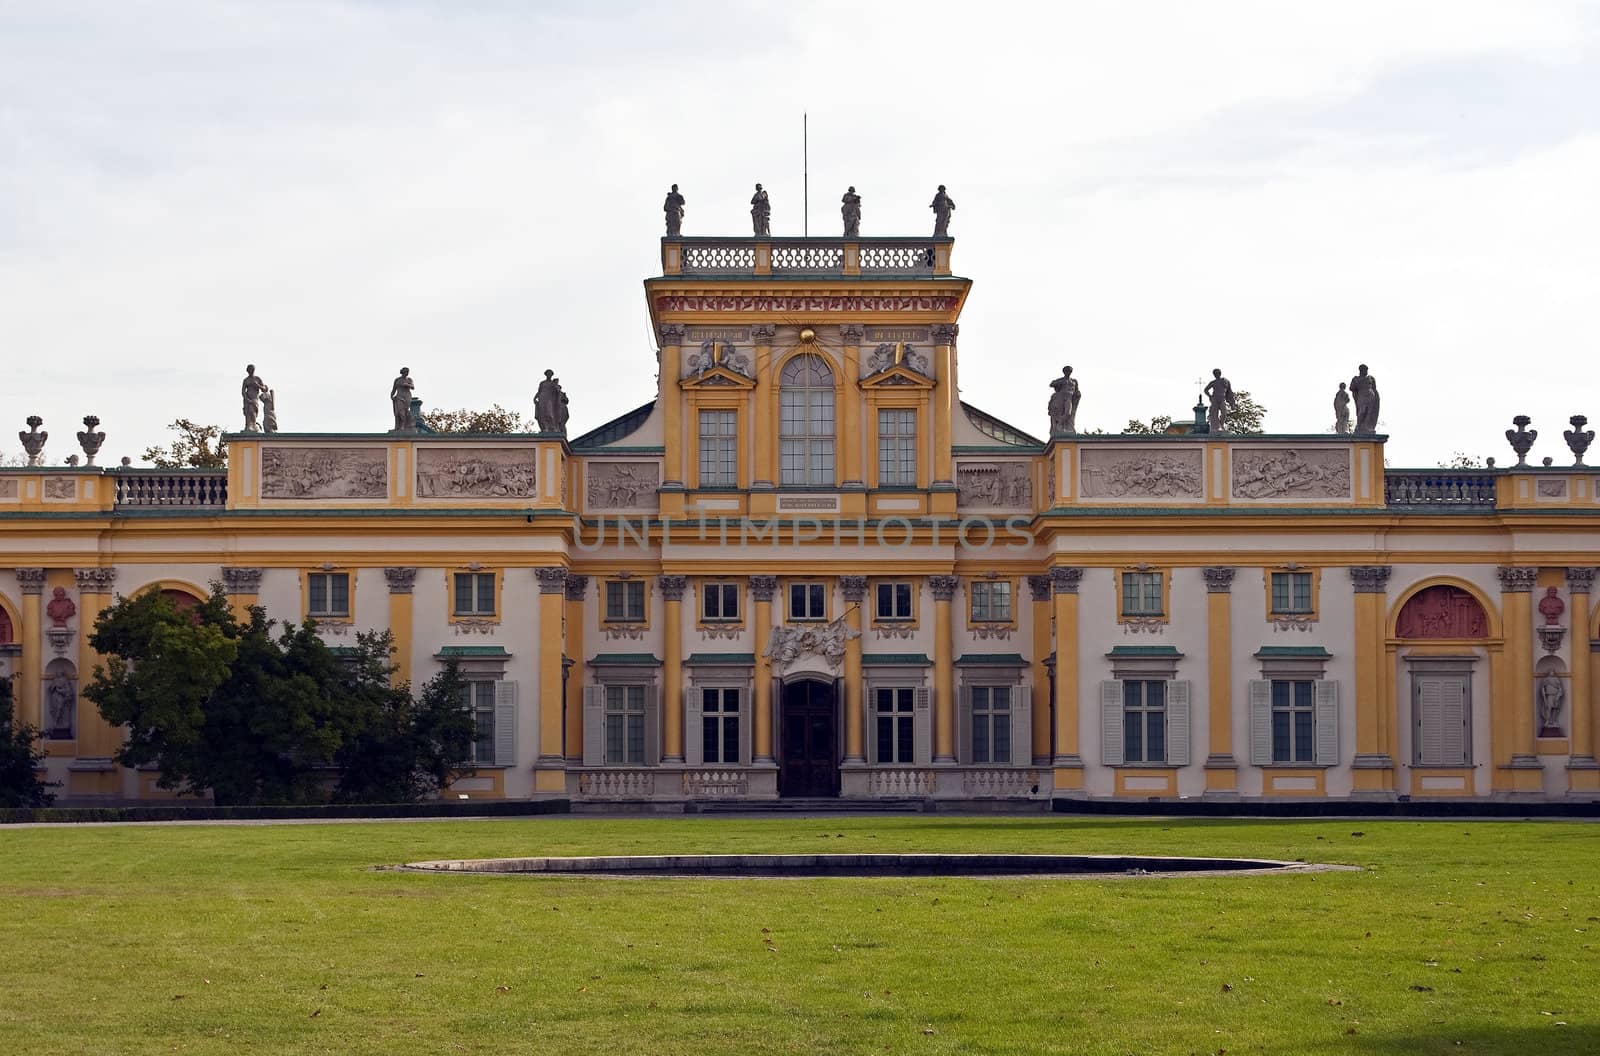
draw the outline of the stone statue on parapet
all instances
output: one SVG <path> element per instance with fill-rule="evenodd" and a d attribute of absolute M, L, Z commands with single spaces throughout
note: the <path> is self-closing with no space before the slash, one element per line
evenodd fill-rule
<path fill-rule="evenodd" d="M 1061 377 L 1051 380 L 1052 393 L 1048 405 L 1052 436 L 1076 434 L 1075 418 L 1081 395 L 1080 387 L 1078 381 L 1072 377 L 1072 366 L 1064 366 Z"/>
<path fill-rule="evenodd" d="M 262 426 L 265 433 L 272 434 L 278 431 L 278 423 L 275 406 L 275 390 L 264 387 L 261 393 L 261 399 L 263 415 Z"/>
<path fill-rule="evenodd" d="M 244 420 L 244 432 L 256 432 L 261 431 L 258 421 L 260 398 L 267 389 L 265 382 L 255 374 L 256 369 L 254 365 L 247 365 L 246 374 L 241 386 L 241 392 Z"/>
<path fill-rule="evenodd" d="M 754 234 L 755 238 L 770 238 L 770 218 L 771 214 L 769 196 L 759 182 L 755 186 L 755 192 L 751 200 L 751 212 Z"/>
<path fill-rule="evenodd" d="M 955 209 L 955 202 L 946 194 L 946 185 L 939 185 L 936 194 L 931 203 L 930 208 L 935 214 L 934 238 L 942 239 L 950 237 L 948 230 L 951 215 Z"/>
<path fill-rule="evenodd" d="M 1221 369 L 1213 369 L 1213 380 L 1206 385 L 1202 391 L 1209 401 L 1208 421 L 1208 431 L 1214 434 L 1226 433 L 1225 419 L 1226 411 L 1237 407 L 1237 400 L 1230 382 L 1222 374 Z"/>
<path fill-rule="evenodd" d="M 1354 431 L 1357 434 L 1376 434 L 1379 411 L 1379 395 L 1375 378 L 1369 374 L 1367 365 L 1361 364 L 1355 377 L 1351 380 L 1349 388 L 1354 400 L 1356 415 Z"/>
<path fill-rule="evenodd" d="M 77 433 L 77 438 L 84 453 L 86 466 L 95 466 L 95 458 L 103 444 L 106 433 L 97 430 L 101 420 L 96 416 L 90 414 L 82 419 L 85 429 Z"/>
<path fill-rule="evenodd" d="M 543 380 L 537 389 L 534 404 L 536 424 L 541 433 L 565 433 L 569 416 L 568 399 L 552 370 L 547 369 Z"/>
<path fill-rule="evenodd" d="M 1341 382 L 1335 395 L 1333 402 L 1335 417 L 1334 431 L 1338 434 L 1348 434 L 1351 430 L 1350 404 L 1351 400 L 1346 384 Z"/>
<path fill-rule="evenodd" d="M 666 238 L 681 238 L 681 227 L 685 212 L 685 198 L 679 191 L 677 184 L 673 184 L 665 199 L 664 206 L 666 229 Z"/>
<path fill-rule="evenodd" d="M 854 186 L 850 186 L 842 198 L 842 213 L 844 232 L 844 237 L 848 239 L 858 238 L 860 232 L 861 210 L 861 197 L 857 194 Z"/>
<path fill-rule="evenodd" d="M 398 376 L 392 384 L 390 396 L 394 419 L 394 432 L 409 432 L 415 430 L 416 424 L 411 407 L 414 389 L 414 381 L 410 376 L 409 367 L 402 367 Z"/>

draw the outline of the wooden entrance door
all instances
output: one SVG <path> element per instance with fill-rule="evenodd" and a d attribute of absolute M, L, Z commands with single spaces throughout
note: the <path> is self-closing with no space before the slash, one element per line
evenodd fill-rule
<path fill-rule="evenodd" d="M 838 795 L 839 785 L 835 688 L 833 683 L 803 679 L 783 687 L 781 699 L 781 732 L 779 782 L 780 795 L 790 797 L 830 797 Z"/>

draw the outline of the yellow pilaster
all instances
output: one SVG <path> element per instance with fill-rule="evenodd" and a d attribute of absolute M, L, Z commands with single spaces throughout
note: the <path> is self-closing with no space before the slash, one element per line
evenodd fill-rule
<path fill-rule="evenodd" d="M 563 706 L 563 623 L 565 603 L 566 569 L 559 567 L 535 567 L 539 590 L 538 705 L 539 750 L 536 764 L 535 789 L 539 792 L 562 792 L 566 790 L 565 768 Z"/>
<path fill-rule="evenodd" d="M 1083 569 L 1071 567 L 1054 567 L 1050 571 L 1053 594 L 1055 634 L 1055 708 L 1054 789 L 1059 792 L 1080 792 L 1083 787 L 1083 761 L 1080 754 L 1079 739 L 1078 655 L 1078 588 Z"/>
<path fill-rule="evenodd" d="M 954 488 L 953 456 L 953 422 L 958 397 L 955 370 L 955 342 L 958 329 L 953 323 L 933 326 L 935 387 L 932 391 L 935 444 L 933 486 Z"/>
<path fill-rule="evenodd" d="M 80 698 L 78 704 L 77 757 L 71 768 L 68 790 L 70 795 L 111 796 L 120 792 L 120 776 L 111 760 L 122 744 L 122 731 L 104 720 L 93 703 L 81 696 L 82 685 L 91 677 L 103 658 L 91 647 L 89 639 L 99 614 L 108 605 L 116 577 L 116 569 L 96 567 L 75 570 L 78 589 L 79 649 L 78 669 Z"/>
<path fill-rule="evenodd" d="M 754 611 L 755 659 L 754 680 L 753 763 L 760 765 L 773 765 L 773 726 L 771 661 L 765 652 L 772 627 L 772 606 L 777 586 L 777 577 L 769 575 L 753 575 L 748 578 Z"/>
<path fill-rule="evenodd" d="M 20 623 L 14 630 L 20 639 L 21 649 L 17 688 L 14 698 L 16 702 L 16 714 L 25 724 L 43 728 L 42 703 L 42 594 L 46 580 L 45 569 L 16 569 L 16 576 L 22 595 Z"/>
<path fill-rule="evenodd" d="M 657 581 L 664 601 L 662 690 L 663 698 L 662 763 L 684 763 L 684 725 L 682 679 L 682 598 L 687 585 L 687 577 L 680 575 L 661 575 Z"/>
<path fill-rule="evenodd" d="M 682 347 L 684 328 L 674 323 L 661 326 L 661 359 L 659 367 L 659 388 L 664 434 L 663 486 L 682 486 L 684 481 L 682 431 L 682 402 L 679 378 L 682 368 Z"/>
<path fill-rule="evenodd" d="M 259 594 L 262 569 L 255 567 L 244 567 L 224 566 L 222 570 L 223 583 L 228 599 L 229 609 L 235 619 L 242 623 L 247 623 L 250 619 L 249 608 L 259 603 Z"/>
<path fill-rule="evenodd" d="M 861 608 L 867 588 L 867 577 L 858 575 L 840 576 L 840 585 L 846 608 L 845 616 L 847 626 L 851 634 L 847 635 L 843 681 L 845 725 L 845 756 L 843 762 L 847 764 L 864 764 L 864 740 L 865 706 L 862 670 L 862 651 L 860 634 L 862 626 Z"/>
<path fill-rule="evenodd" d="M 1576 793 L 1593 793 L 1600 790 L 1600 765 L 1595 758 L 1595 716 L 1592 705 L 1591 662 L 1589 629 L 1590 611 L 1590 592 L 1594 576 L 1594 568 L 1567 568 L 1566 575 L 1570 602 L 1569 606 L 1571 659 L 1568 701 L 1570 718 L 1571 752 L 1568 765 L 1569 791 Z"/>
<path fill-rule="evenodd" d="M 385 568 L 382 575 L 389 585 L 389 632 L 394 638 L 394 673 L 389 676 L 390 681 L 399 686 L 409 685 L 411 681 L 411 653 L 414 646 L 411 612 L 411 589 L 417 580 L 417 570 L 413 568 Z"/>
<path fill-rule="evenodd" d="M 1233 567 L 1207 567 L 1202 570 L 1207 587 L 1208 695 L 1208 755 L 1205 762 L 1206 792 L 1223 796 L 1237 793 L 1237 763 L 1232 750 L 1231 587 L 1236 571 Z"/>
<path fill-rule="evenodd" d="M 935 603 L 935 632 L 933 649 L 935 653 L 935 696 L 934 763 L 954 764 L 956 760 L 956 702 L 955 698 L 952 629 L 952 598 L 959 584 L 958 577 L 951 575 L 933 575 L 929 580 Z"/>
<path fill-rule="evenodd" d="M 1387 797 L 1395 793 L 1395 769 L 1390 747 L 1392 740 L 1385 731 L 1390 722 L 1387 714 L 1385 676 L 1382 667 L 1386 655 L 1384 630 L 1387 588 L 1391 567 L 1381 566 L 1353 566 L 1349 572 L 1354 590 L 1355 692 L 1356 744 L 1352 770 L 1353 790 L 1358 795 Z"/>
<path fill-rule="evenodd" d="M 584 637 L 584 606 L 590 577 L 568 573 L 565 583 L 565 653 L 575 665 L 575 673 L 585 670 L 586 659 Z M 583 679 L 575 676 L 568 678 L 566 688 L 565 755 L 568 766 L 582 763 Z"/>
<path fill-rule="evenodd" d="M 1539 793 L 1542 789 L 1542 767 L 1535 750 L 1532 641 L 1533 635 L 1531 593 L 1536 583 L 1538 570 L 1530 567 L 1501 567 L 1498 571 L 1501 587 L 1504 651 L 1504 688 L 1499 699 L 1492 703 L 1492 711 L 1499 717 L 1494 728 L 1506 738 L 1503 747 L 1495 747 L 1497 789 L 1517 793 Z M 1507 747 L 1510 751 L 1510 759 L 1502 763 Z"/>
<path fill-rule="evenodd" d="M 757 383 L 756 396 L 757 417 L 755 432 L 757 455 L 755 488 L 773 488 L 779 480 L 778 439 L 778 384 L 772 356 L 772 342 L 776 331 L 773 325 L 756 325 L 751 328 L 756 366 Z"/>
<path fill-rule="evenodd" d="M 841 328 L 844 385 L 841 392 L 841 405 L 838 410 L 840 418 L 840 442 L 842 446 L 841 485 L 847 488 L 864 486 L 861 437 L 862 433 L 863 396 L 857 382 L 860 376 L 859 359 L 859 344 L 862 332 L 860 327 L 847 325 Z"/>
<path fill-rule="evenodd" d="M 1048 575 L 1032 575 L 1027 578 L 1032 604 L 1031 618 L 1032 630 L 1032 753 L 1034 765 L 1049 766 L 1053 752 L 1051 715 L 1054 706 L 1050 694 L 1049 676 L 1045 661 L 1051 651 L 1053 616 L 1051 605 L 1051 584 Z"/>

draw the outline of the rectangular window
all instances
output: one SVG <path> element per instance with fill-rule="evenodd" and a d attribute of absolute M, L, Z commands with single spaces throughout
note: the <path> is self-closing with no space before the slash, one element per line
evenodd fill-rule
<path fill-rule="evenodd" d="M 1123 572 L 1122 577 L 1122 616 L 1159 616 L 1163 614 L 1163 574 L 1159 572 Z"/>
<path fill-rule="evenodd" d="M 1272 572 L 1271 577 L 1271 611 L 1275 614 L 1310 614 L 1313 610 L 1312 585 L 1312 572 Z"/>
<path fill-rule="evenodd" d="M 1273 680 L 1271 684 L 1272 758 L 1273 763 L 1312 763 L 1315 759 L 1314 718 L 1314 682 L 1307 680 Z"/>
<path fill-rule="evenodd" d="M 645 583 L 641 580 L 620 580 L 606 582 L 606 599 L 605 620 L 615 622 L 643 622 L 645 618 Z"/>
<path fill-rule="evenodd" d="M 1166 682 L 1161 680 L 1123 680 L 1123 761 L 1127 763 L 1164 763 L 1166 759 Z"/>
<path fill-rule="evenodd" d="M 307 578 L 308 600 L 308 615 L 315 617 L 346 617 L 350 616 L 349 597 L 349 573 L 310 573 Z"/>
<path fill-rule="evenodd" d="M 702 692 L 702 732 L 703 762 L 707 764 L 737 765 L 740 761 L 739 748 L 740 692 L 737 688 L 705 688 Z"/>
<path fill-rule="evenodd" d="M 735 622 L 740 619 L 739 606 L 739 586 L 734 583 L 707 583 L 702 585 L 702 622 Z"/>
<path fill-rule="evenodd" d="M 876 690 L 875 697 L 877 721 L 877 762 L 882 763 L 914 763 L 914 688 L 881 688 Z"/>
<path fill-rule="evenodd" d="M 703 487 L 733 487 L 737 485 L 737 412 L 732 410 L 700 410 L 699 415 L 699 484 Z"/>
<path fill-rule="evenodd" d="M 796 583 L 789 586 L 789 621 L 820 621 L 826 619 L 826 589 L 824 584 L 814 583 Z"/>
<path fill-rule="evenodd" d="M 1010 622 L 1012 618 L 1012 584 L 1008 581 L 974 581 L 969 584 L 970 618 L 972 622 Z"/>
<path fill-rule="evenodd" d="M 879 486 L 915 486 L 917 482 L 917 448 L 916 425 L 917 413 L 915 409 L 880 409 L 878 413 L 878 432 Z"/>
<path fill-rule="evenodd" d="M 971 716 L 973 727 L 972 733 L 973 763 L 1011 763 L 1011 715 L 1010 686 L 975 686 L 970 689 L 972 703 Z"/>
<path fill-rule="evenodd" d="M 605 689 L 605 764 L 643 764 L 645 755 L 645 685 L 607 685 Z"/>
<path fill-rule="evenodd" d="M 492 615 L 496 612 L 495 599 L 495 585 L 496 575 L 492 573 L 455 573 L 454 577 L 453 610 L 454 615 Z"/>
<path fill-rule="evenodd" d="M 474 736 L 472 746 L 471 760 L 474 764 L 491 765 L 495 762 L 495 683 L 491 681 L 470 681 L 462 684 L 461 697 L 462 706 L 470 712 L 474 721 Z"/>
<path fill-rule="evenodd" d="M 912 584 L 903 582 L 877 583 L 875 593 L 875 608 L 874 619 L 879 622 L 910 621 L 914 617 L 912 601 L 913 600 Z"/>

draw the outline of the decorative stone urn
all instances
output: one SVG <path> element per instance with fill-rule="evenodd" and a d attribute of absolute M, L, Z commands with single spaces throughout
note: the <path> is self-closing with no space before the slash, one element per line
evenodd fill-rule
<path fill-rule="evenodd" d="M 1595 430 L 1583 430 L 1588 421 L 1585 415 L 1575 415 L 1568 419 L 1573 428 L 1563 433 L 1564 438 L 1575 457 L 1574 465 L 1579 467 L 1584 466 L 1583 456 L 1595 437 Z"/>
<path fill-rule="evenodd" d="M 32 415 L 27 418 L 26 422 L 30 428 L 30 432 L 19 432 L 18 436 L 28 457 L 28 463 L 30 467 L 43 465 L 42 455 L 43 449 L 48 439 L 48 433 L 40 431 L 39 427 L 43 425 L 43 420 L 40 416 Z"/>
<path fill-rule="evenodd" d="M 1537 438 L 1538 434 L 1536 430 L 1530 430 L 1526 428 L 1531 422 L 1531 418 L 1526 415 L 1516 415 L 1513 420 L 1516 430 L 1507 430 L 1505 434 L 1507 439 L 1519 459 L 1515 466 L 1527 466 L 1527 455 Z"/>
<path fill-rule="evenodd" d="M 95 458 L 105 439 L 105 432 L 96 432 L 96 428 L 100 423 L 100 418 L 90 415 L 82 419 L 86 429 L 77 433 L 77 438 L 85 455 L 85 466 L 95 466 Z"/>

